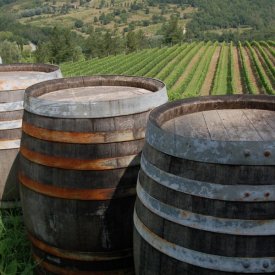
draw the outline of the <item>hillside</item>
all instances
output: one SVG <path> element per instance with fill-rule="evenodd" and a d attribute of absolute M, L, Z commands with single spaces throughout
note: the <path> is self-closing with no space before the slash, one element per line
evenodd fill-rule
<path fill-rule="evenodd" d="M 62 64 L 61 68 L 64 76 L 73 76 L 103 74 L 122 74 L 152 77 L 160 79 L 166 83 L 169 93 L 169 99 L 176 99 L 194 96 L 203 95 L 237 94 L 240 93 L 263 94 L 275 94 L 275 53 L 274 42 L 270 41 L 269 43 L 263 41 L 259 43 L 255 41 L 251 43 L 247 42 L 243 44 L 240 41 L 237 46 L 232 43 L 202 42 L 187 43 L 170 47 L 149 49 L 126 55 L 124 54 L 104 58 L 78 62 L 70 62 Z"/>
<path fill-rule="evenodd" d="M 246 39 L 268 39 L 275 36 L 275 4 L 274 0 L 226 0 L 221 1 L 219 0 L 188 0 L 189 4 L 198 8 L 198 12 L 193 16 L 191 21 L 187 24 L 188 34 L 191 37 L 201 39 L 207 37 L 212 39 L 221 36 L 225 39 L 229 40 Z"/>
<path fill-rule="evenodd" d="M 275 40 L 275 4 L 274 0 L 227 0 L 223 1 L 217 0 L 89 0 L 49 0 L 45 1 L 39 0 L 0 0 L 0 53 L 5 63 L 18 62 L 28 62 L 59 63 L 71 60 L 79 60 L 131 52 L 147 48 L 170 46 L 178 43 L 195 41 L 217 41 L 234 42 L 250 40 Z M 26 50 L 26 45 L 31 43 L 39 47 L 34 54 Z"/>
<path fill-rule="evenodd" d="M 169 19 L 172 14 L 177 14 L 179 18 L 179 25 L 183 28 L 188 21 L 189 15 L 197 10 L 189 6 L 180 6 L 173 4 L 149 5 L 147 1 L 140 0 L 136 1 L 100 0 L 89 1 L 85 0 L 65 1 L 61 0 L 41 1 L 19 0 L 21 1 L 15 1 L 2 7 L 2 11 L 9 12 L 16 15 L 20 23 L 38 27 L 50 27 L 61 26 L 70 28 L 81 34 L 87 34 L 89 28 L 92 26 L 96 29 L 105 30 L 117 30 L 122 34 L 131 30 L 143 30 L 147 36 L 156 34 L 162 23 Z"/>

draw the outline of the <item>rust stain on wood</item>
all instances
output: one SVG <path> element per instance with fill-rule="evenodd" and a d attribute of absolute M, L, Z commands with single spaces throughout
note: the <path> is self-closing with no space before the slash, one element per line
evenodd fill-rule
<path fill-rule="evenodd" d="M 20 173 L 19 176 L 20 183 L 30 189 L 38 193 L 52 197 L 63 198 L 61 199 L 80 200 L 96 200 L 94 201 L 103 200 L 107 200 L 116 199 L 124 197 L 133 196 L 136 194 L 136 190 L 135 185 L 127 188 L 115 188 L 93 189 L 83 189 L 71 188 L 59 187 L 51 185 L 47 185 L 42 183 L 37 182 L 25 176 Z"/>
<path fill-rule="evenodd" d="M 113 260 L 125 258 L 132 257 L 132 249 L 126 249 L 118 251 L 104 252 L 86 252 L 68 251 L 58 248 L 49 245 L 42 241 L 35 238 L 32 234 L 28 233 L 28 236 L 33 245 L 39 249 L 45 252 L 61 258 L 74 260 L 79 261 L 100 261 Z"/>
<path fill-rule="evenodd" d="M 135 166 L 139 165 L 140 161 L 140 153 L 138 154 L 126 156 L 112 158 L 96 159 L 88 160 L 90 159 L 76 159 L 59 157 L 46 155 L 36 152 L 30 150 L 22 146 L 20 147 L 20 153 L 27 159 L 33 162 L 43 165 L 51 167 L 66 169 L 79 170 L 109 170 L 128 167 Z"/>
<path fill-rule="evenodd" d="M 109 132 L 96 132 L 92 133 L 78 132 L 70 132 L 51 130 L 38 127 L 24 122 L 22 128 L 25 133 L 33 137 L 43 140 L 66 143 L 88 144 L 93 143 L 106 143 L 117 142 L 130 141 L 138 139 L 143 139 L 145 136 L 145 128 L 141 129 L 137 129 L 136 135 L 133 130 L 129 130 Z"/>
<path fill-rule="evenodd" d="M 55 274 L 66 275 L 79 275 L 77 274 L 84 275 L 118 275 L 133 274 L 133 271 L 131 274 L 131 269 L 126 269 L 102 271 L 88 271 L 74 270 L 66 268 L 60 267 L 62 266 L 57 266 L 47 262 L 39 257 L 33 253 L 33 257 L 36 263 L 40 266 L 46 270 L 51 272 Z"/>

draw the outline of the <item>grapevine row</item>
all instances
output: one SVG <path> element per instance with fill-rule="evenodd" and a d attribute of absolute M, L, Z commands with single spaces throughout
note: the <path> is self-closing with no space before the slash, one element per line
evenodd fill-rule
<path fill-rule="evenodd" d="M 199 57 L 195 64 L 193 65 L 191 69 L 188 73 L 184 80 L 178 83 L 175 83 L 178 85 L 174 85 L 171 90 L 170 98 L 173 99 L 177 99 L 182 97 L 182 95 L 186 90 L 186 88 L 191 80 L 197 69 L 200 62 L 199 61 L 202 57 L 202 60 L 207 53 L 207 50 L 210 46 L 211 42 L 208 42 L 202 52 L 199 52 Z"/>
<path fill-rule="evenodd" d="M 263 86 L 268 94 L 273 94 L 274 92 L 271 84 L 259 60 L 257 55 L 256 54 L 254 49 L 253 49 L 248 41 L 246 41 L 246 44 L 248 47 L 252 56 L 252 59 L 255 66 L 258 74 Z"/>
<path fill-rule="evenodd" d="M 226 94 L 228 89 L 227 79 L 228 71 L 228 47 L 224 42 L 222 45 L 220 56 L 218 63 L 217 68 L 214 79 L 214 83 L 212 93 L 213 95 L 222 94 Z"/>
<path fill-rule="evenodd" d="M 233 52 L 233 44 L 231 41 L 229 51 L 229 61 L 228 78 L 229 88 L 230 86 L 229 92 L 234 94 L 235 93 L 237 92 L 236 82 L 236 78 L 234 65 Z"/>
<path fill-rule="evenodd" d="M 154 55 L 159 54 L 160 50 L 158 49 L 155 49 L 151 50 L 145 50 L 141 52 L 138 54 L 130 56 L 129 55 L 125 55 L 125 57 L 121 60 L 110 67 L 105 70 L 110 74 L 121 74 L 125 71 L 137 64 L 138 64 L 143 61 L 142 60 L 146 59 L 150 59 L 152 55 Z"/>
<path fill-rule="evenodd" d="M 257 90 L 250 77 L 248 70 L 247 65 L 245 61 L 244 54 L 244 50 L 242 45 L 240 41 L 239 44 L 239 48 L 241 60 L 242 67 L 242 71 L 246 82 L 248 92 L 253 94 L 257 94 Z"/>
<path fill-rule="evenodd" d="M 258 42 L 254 41 L 253 43 L 257 48 L 261 54 L 264 60 L 273 76 L 274 78 L 275 76 L 275 68 L 272 63 L 269 57 Z"/>
<path fill-rule="evenodd" d="M 165 81 L 174 69 L 176 65 L 177 64 L 182 60 L 185 55 L 195 46 L 195 43 L 191 43 L 193 44 L 190 44 L 180 52 L 178 56 L 177 56 L 173 59 L 165 66 L 161 69 L 161 70 L 155 77 L 164 81 Z"/>
<path fill-rule="evenodd" d="M 153 60 L 164 51 L 165 51 L 168 49 L 166 48 L 162 49 L 158 49 L 157 52 L 153 52 L 147 56 L 145 57 L 141 56 L 140 58 L 140 62 L 131 66 L 128 66 L 127 70 L 124 71 L 123 74 L 132 75 L 137 75 L 137 72 L 141 70 L 145 66 Z"/>
<path fill-rule="evenodd" d="M 166 57 L 165 55 L 162 55 L 162 60 L 157 64 L 148 72 L 147 72 L 146 76 L 151 77 L 155 77 L 162 69 L 164 67 L 172 60 L 177 56 L 179 55 L 179 53 L 187 47 L 187 44 L 182 45 L 184 46 L 176 47 L 174 51 L 168 55 L 166 53 Z"/>
<path fill-rule="evenodd" d="M 199 43 L 188 52 L 183 58 L 174 68 L 164 81 L 169 89 L 174 85 L 183 73 L 191 60 L 195 55 L 200 50 L 203 45 L 203 43 Z"/>
<path fill-rule="evenodd" d="M 260 44 L 267 48 L 273 57 L 275 57 L 275 53 L 274 49 L 272 49 L 268 43 L 264 41 L 261 41 Z"/>
<path fill-rule="evenodd" d="M 212 58 L 218 44 L 217 41 L 214 45 L 208 48 L 206 53 L 202 59 L 201 60 L 193 76 L 186 89 L 186 91 L 183 95 L 184 97 L 195 96 L 199 94 L 202 86 L 205 80 L 209 67 Z"/>

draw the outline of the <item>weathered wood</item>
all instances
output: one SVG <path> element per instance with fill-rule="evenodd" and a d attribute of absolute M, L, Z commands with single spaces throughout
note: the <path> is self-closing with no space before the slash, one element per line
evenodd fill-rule
<path fill-rule="evenodd" d="M 145 89 L 133 87 L 121 86 L 88 86 L 90 87 L 72 88 L 50 92 L 39 97 L 47 100 L 60 101 L 71 101 L 82 102 L 87 100 L 95 102 L 98 101 L 103 101 L 116 100 L 133 97 L 139 96 L 147 93 L 151 93 L 151 91 Z"/>
<path fill-rule="evenodd" d="M 149 78 L 144 78 L 124 76 L 98 76 L 94 77 L 82 77 L 68 78 L 57 81 L 51 81 L 46 88 L 42 85 L 36 84 L 35 90 L 30 90 L 27 97 L 25 99 L 25 109 L 32 113 L 44 116 L 62 118 L 97 118 L 119 116 L 149 111 L 167 101 L 167 94 L 166 89 L 162 82 L 158 80 L 153 81 Z M 118 85 L 129 87 L 131 91 L 134 87 L 140 89 L 146 89 L 150 91 L 137 96 L 125 97 L 115 100 L 111 99 L 94 101 L 93 98 L 91 100 L 71 101 L 54 101 L 43 98 L 44 95 L 50 93 L 61 90 L 74 89 L 78 88 L 79 90 L 75 95 L 75 97 L 82 94 L 81 90 L 84 89 L 84 93 L 86 93 L 86 87 L 93 86 L 120 86 Z"/>
<path fill-rule="evenodd" d="M 215 110 L 211 111 L 207 111 L 203 112 L 203 115 L 212 140 L 218 140 L 226 138 L 227 134 L 227 133 L 226 129 L 221 121 L 221 119 L 219 113 Z"/>
<path fill-rule="evenodd" d="M 9 207 L 18 205 L 19 198 L 17 174 L 18 174 L 18 162 L 17 154 L 19 149 L 21 136 L 21 131 L 23 111 L 23 101 L 25 89 L 29 86 L 36 83 L 58 77 L 61 77 L 61 73 L 58 66 L 38 64 L 14 64 L 10 65 L 0 65 L 0 161 L 1 165 L 0 170 L 0 207 Z"/>
<path fill-rule="evenodd" d="M 268 163 L 257 163 L 250 166 L 249 155 L 246 164 L 244 159 L 236 160 L 232 166 L 226 155 L 221 163 L 216 160 L 211 163 L 211 156 L 222 152 L 209 152 L 209 158 L 201 158 L 194 149 L 189 147 L 189 157 L 168 152 L 159 147 L 159 141 L 166 142 L 160 134 L 169 132 L 171 140 L 175 140 L 175 135 L 180 135 L 199 146 L 198 140 L 205 138 L 205 144 L 214 140 L 223 144 L 222 149 L 233 142 L 240 151 L 248 150 L 251 142 L 259 142 L 259 148 L 269 154 L 274 154 L 273 148 L 267 152 L 265 144 L 274 142 L 274 129 L 270 123 L 274 118 L 275 100 L 270 97 L 238 96 L 226 97 L 210 97 L 165 104 L 151 112 L 148 122 L 155 126 L 147 129 L 147 139 L 143 150 L 137 190 L 137 197 L 134 216 L 134 224 L 135 270 L 137 274 L 201 274 L 205 275 L 220 274 L 236 274 L 275 273 L 275 217 L 274 213 L 275 201 L 275 163 L 272 158 Z M 158 136 L 154 136 L 156 127 L 159 129 Z M 179 148 L 186 145 L 178 142 Z M 197 117 L 199 122 L 192 123 Z M 207 137 L 205 128 L 210 132 Z M 205 120 L 203 124 L 202 116 Z"/>
<path fill-rule="evenodd" d="M 44 116 L 31 111 L 33 106 L 24 111 L 23 124 L 23 133 L 20 151 L 21 159 L 21 167 L 19 175 L 23 210 L 25 223 L 31 238 L 35 258 L 38 263 L 38 269 L 41 274 L 49 274 L 54 273 L 65 274 L 69 271 L 74 270 L 72 274 L 133 274 L 132 230 L 133 226 L 132 218 L 136 191 L 136 182 L 140 165 L 140 153 L 144 144 L 144 137 L 147 120 L 150 110 L 144 110 L 143 106 L 138 105 L 128 114 L 123 111 L 131 109 L 126 106 L 129 94 L 132 101 L 143 102 L 142 97 L 147 94 L 158 97 L 158 92 L 163 90 L 164 86 L 161 82 L 150 79 L 116 76 L 109 77 L 94 77 L 66 79 L 39 84 L 31 87 L 26 93 L 27 102 L 30 97 L 39 101 L 45 106 L 43 102 L 50 99 L 53 104 L 62 104 L 66 101 L 75 104 L 79 117 L 61 117 Z M 83 96 L 93 110 L 95 100 L 100 99 L 102 103 L 110 102 L 110 98 L 106 96 L 106 85 L 108 94 L 113 94 L 114 100 L 123 109 L 111 110 L 111 113 L 122 112 L 116 116 L 98 117 L 97 113 L 87 112 L 88 116 L 82 119 Z M 127 96 L 115 95 L 118 90 L 123 90 L 124 95 L 129 91 Z M 74 101 L 69 100 L 68 95 L 74 95 Z M 151 108 L 160 103 L 153 102 Z M 166 94 L 162 100 L 168 99 Z M 47 112 L 46 106 L 43 112 Z M 100 112 L 104 113 L 104 107 Z"/>

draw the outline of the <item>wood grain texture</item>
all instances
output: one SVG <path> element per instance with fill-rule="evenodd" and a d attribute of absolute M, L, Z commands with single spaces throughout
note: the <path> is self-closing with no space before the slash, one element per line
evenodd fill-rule
<path fill-rule="evenodd" d="M 49 274 L 53 273 L 66 274 L 71 270 L 77 274 L 133 274 L 132 239 L 133 222 L 132 218 L 136 191 L 136 182 L 140 165 L 140 156 L 144 143 L 144 134 L 150 110 L 142 111 L 142 107 L 137 113 L 133 109 L 130 114 L 120 114 L 115 116 L 99 117 L 89 116 L 89 111 L 86 118 L 78 117 L 58 117 L 46 116 L 25 110 L 23 120 L 23 132 L 20 153 L 21 160 L 20 181 L 21 197 L 25 223 L 28 231 L 31 236 L 34 256 L 44 260 L 38 267 L 40 274 Z M 27 91 L 28 95 L 42 99 L 50 97 L 53 99 L 57 97 L 57 105 L 64 91 L 76 93 L 74 89 L 79 87 L 81 99 L 87 89 L 80 88 L 107 84 L 110 91 L 114 82 L 119 86 L 141 87 L 150 90 L 152 95 L 158 90 L 155 81 L 143 79 L 140 84 L 136 78 L 112 77 L 99 77 L 92 78 L 75 78 L 49 82 L 45 85 L 38 84 Z M 79 105 L 80 112 L 82 102 L 73 102 Z M 126 255 L 118 251 L 128 251 Z M 94 258 L 86 256 L 97 255 Z M 94 106 L 91 102 L 90 108 Z"/>
<path fill-rule="evenodd" d="M 44 116 L 62 118 L 95 118 L 110 117 L 126 115 L 149 111 L 157 106 L 164 103 L 168 100 L 166 88 L 164 83 L 158 80 L 140 77 L 120 76 L 102 76 L 98 75 L 93 77 L 79 77 L 62 79 L 57 81 L 52 81 L 47 83 L 47 87 L 38 84 L 33 86 L 27 90 L 25 101 L 25 109 L 29 112 Z M 50 100 L 44 97 L 51 93 L 57 93 L 63 90 L 80 89 L 86 90 L 89 87 L 98 87 L 106 86 L 125 87 L 131 87 L 128 89 L 141 89 L 148 90 L 149 92 L 137 94 L 135 96 L 104 100 L 93 100 L 93 96 L 91 95 L 92 99 L 83 101 L 54 100 Z M 100 95 L 95 88 L 96 96 Z"/>
<path fill-rule="evenodd" d="M 252 165 L 244 160 L 241 164 L 232 164 L 225 161 L 212 163 L 205 160 L 196 160 L 182 156 L 176 156 L 163 151 L 154 143 L 149 143 L 150 127 L 142 155 L 146 161 L 139 174 L 139 182 L 137 190 L 137 198 L 135 206 L 134 255 L 136 274 L 146 275 L 151 274 L 200 274 L 204 275 L 270 273 L 275 273 L 274 256 L 275 232 L 271 224 L 275 219 L 274 211 L 275 203 L 274 197 L 269 199 L 275 184 L 275 163 L 260 163 Z M 261 143 L 274 142 L 274 100 L 270 97 L 249 97 L 237 96 L 227 97 L 211 97 L 186 100 L 169 103 L 157 108 L 150 114 L 149 121 L 156 127 L 174 134 L 191 137 L 195 143 L 195 139 L 219 140 L 225 142 L 237 142 L 240 150 L 245 150 L 250 141 Z M 243 188 L 243 199 L 232 200 L 229 193 L 224 198 L 214 199 L 207 195 L 211 194 L 210 185 L 214 188 L 225 188 L 233 194 L 234 189 Z M 180 184 L 185 185 L 195 183 L 198 188 L 196 192 L 188 194 L 175 178 L 181 179 Z M 257 201 L 249 198 L 254 196 L 257 188 L 263 191 L 262 198 Z M 268 226 L 268 233 L 255 229 L 264 225 Z M 160 136 L 154 136 L 157 143 Z M 275 153 L 271 148 L 269 154 Z M 253 234 L 249 233 L 253 229 Z"/>
<path fill-rule="evenodd" d="M 14 64 L 10 65 L 0 65 L 0 146 L 0 203 L 17 206 L 19 199 L 20 201 L 17 175 L 18 173 L 18 154 L 22 132 L 21 130 L 23 113 L 23 102 L 25 89 L 32 84 L 62 76 L 58 67 L 53 65 L 33 64 Z"/>

